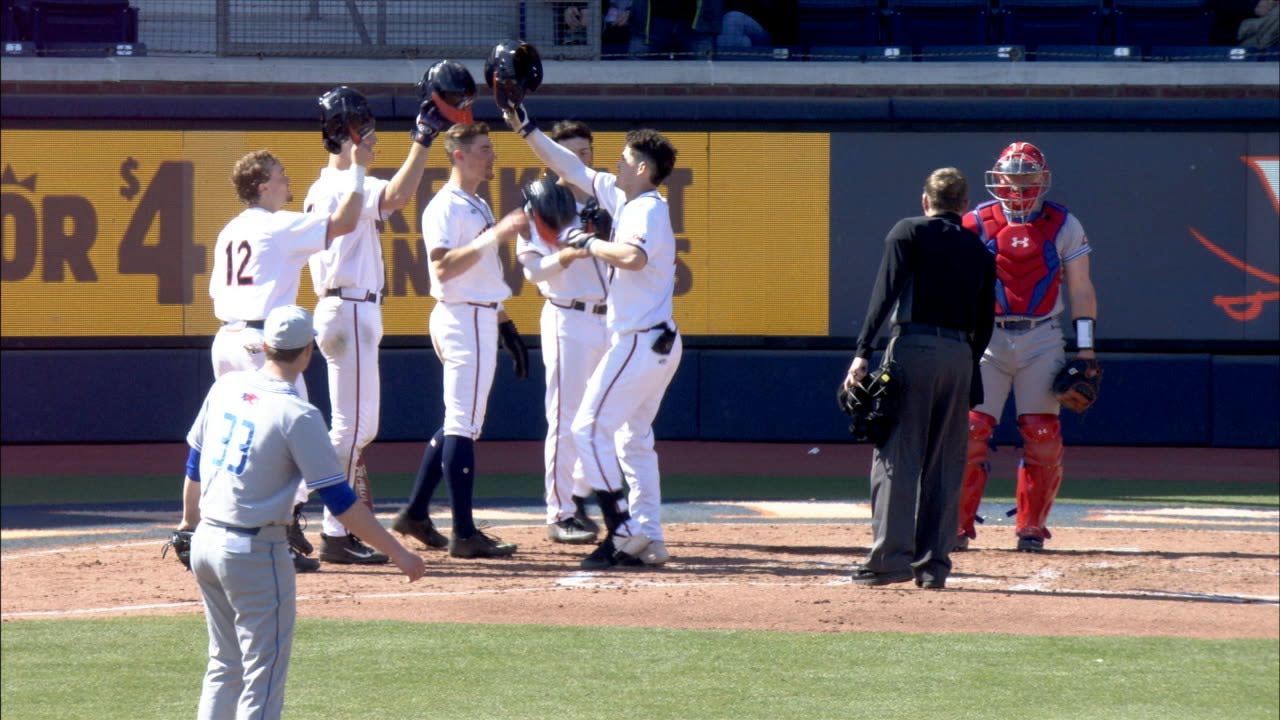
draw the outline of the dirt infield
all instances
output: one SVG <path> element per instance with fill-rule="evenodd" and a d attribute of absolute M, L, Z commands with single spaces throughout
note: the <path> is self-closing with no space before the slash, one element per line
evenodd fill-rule
<path fill-rule="evenodd" d="M 399 620 L 425 622 L 581 624 L 655 627 L 844 632 L 867 631 L 1258 638 L 1280 638 L 1280 552 L 1274 532 L 1229 532 L 1181 529 L 1161 530 L 1059 529 L 1051 543 L 1054 552 L 1033 555 L 1011 551 L 1004 531 L 979 538 L 973 551 L 955 555 L 956 570 L 945 592 L 920 590 L 909 584 L 869 589 L 848 584 L 847 569 L 870 543 L 870 526 L 791 523 L 727 524 L 672 524 L 667 539 L 674 558 L 665 569 L 587 573 L 576 569 L 584 548 L 549 544 L 538 526 L 501 527 L 503 537 L 520 543 L 521 553 L 507 561 L 455 560 L 438 551 L 424 551 L 429 575 L 414 586 L 402 583 L 390 569 L 329 566 L 299 578 L 299 613 L 305 617 Z M 0 607 L 5 622 L 42 618 L 201 613 L 194 580 L 171 557 L 161 561 L 159 540 L 10 552 L 4 555 Z"/>

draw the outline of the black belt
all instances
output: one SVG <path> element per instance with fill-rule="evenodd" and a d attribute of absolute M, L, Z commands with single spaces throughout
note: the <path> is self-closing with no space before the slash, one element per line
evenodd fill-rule
<path fill-rule="evenodd" d="M 250 321 L 226 321 L 221 324 L 224 326 L 234 324 L 237 322 L 243 322 L 244 327 L 261 330 L 265 328 L 265 320 L 252 320 Z"/>
<path fill-rule="evenodd" d="M 473 302 L 467 301 L 465 304 L 472 306 L 490 309 L 496 309 L 500 303 L 494 302 Z"/>
<path fill-rule="evenodd" d="M 587 312 L 594 315 L 602 315 L 607 313 L 607 304 L 588 304 L 582 301 L 575 300 L 566 305 L 560 305 L 553 301 L 549 300 L 552 305 L 558 308 Z"/>
<path fill-rule="evenodd" d="M 909 335 L 931 335 L 963 342 L 969 342 L 969 336 L 967 332 L 956 329 L 921 323 L 905 323 L 894 326 L 893 331 L 894 336 Z"/>
<path fill-rule="evenodd" d="M 343 288 L 333 288 L 326 291 L 326 297 L 339 297 L 344 300 L 360 302 L 369 302 L 378 304 L 380 300 L 379 294 L 366 291 L 366 296 L 362 298 L 360 297 L 347 297 L 342 294 Z"/>
<path fill-rule="evenodd" d="M 1017 320 L 1003 320 L 997 317 L 995 323 L 997 327 L 1006 330 L 1029 330 L 1052 321 L 1054 317 L 1046 317 L 1042 318 Z"/>

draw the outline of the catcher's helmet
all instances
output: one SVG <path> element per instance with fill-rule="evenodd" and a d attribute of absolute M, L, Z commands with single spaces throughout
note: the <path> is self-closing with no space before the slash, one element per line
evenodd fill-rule
<path fill-rule="evenodd" d="M 320 113 L 322 136 L 326 150 L 332 154 L 340 153 L 344 140 L 360 141 L 375 131 L 375 119 L 366 99 L 361 93 L 347 86 L 338 86 L 318 98 Z"/>
<path fill-rule="evenodd" d="M 541 238 L 551 244 L 555 243 L 561 231 L 570 226 L 578 215 L 576 200 L 568 188 L 559 184 L 552 178 L 544 178 L 531 182 L 523 188 L 526 212 L 534 223 Z"/>
<path fill-rule="evenodd" d="M 1006 214 L 1011 220 L 1020 221 L 1036 210 L 1051 186 L 1051 174 L 1043 153 L 1031 143 L 1015 142 L 1004 149 L 992 169 L 985 174 L 985 184 L 989 193 L 1000 202 Z"/>
<path fill-rule="evenodd" d="M 476 83 L 466 66 L 459 62 L 448 60 L 443 60 L 434 64 L 425 72 L 416 87 L 419 103 L 424 104 L 434 99 L 437 107 L 445 117 L 454 122 L 471 122 L 471 115 L 468 109 L 474 100 L 476 92 Z"/>
<path fill-rule="evenodd" d="M 485 83 L 493 90 L 495 100 L 498 104 L 500 109 L 513 108 L 521 104 L 526 94 L 533 92 L 540 86 L 543 76 L 542 62 L 536 47 L 526 42 L 507 39 L 500 42 L 493 47 L 488 56 L 484 68 Z"/>

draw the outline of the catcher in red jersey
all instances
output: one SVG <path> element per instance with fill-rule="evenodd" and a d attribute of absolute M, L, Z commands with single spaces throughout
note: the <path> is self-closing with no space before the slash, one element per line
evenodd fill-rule
<path fill-rule="evenodd" d="M 970 411 L 968 448 L 960 504 L 957 549 L 963 550 L 976 535 L 975 522 L 989 472 L 989 443 L 1010 391 L 1014 393 L 1018 425 L 1025 451 L 1017 473 L 1017 550 L 1039 553 L 1051 535 L 1046 522 L 1063 477 L 1063 443 L 1058 411 L 1064 403 L 1080 412 L 1093 400 L 1101 373 L 1094 351 L 1094 327 L 1097 314 L 1096 292 L 1090 278 L 1090 245 L 1080 221 L 1063 206 L 1046 200 L 1052 176 L 1043 152 L 1031 143 L 1016 142 L 1006 147 L 986 176 L 985 186 L 995 199 L 979 205 L 964 217 L 964 226 L 978 234 L 996 258 L 997 274 L 995 332 L 979 364 L 985 400 Z M 1059 316 L 1065 308 L 1064 297 L 1070 301 L 1079 350 L 1078 357 L 1067 365 L 1064 339 Z M 1077 391 L 1069 398 L 1058 395 L 1069 369 L 1094 389 L 1088 403 L 1080 402 Z"/>

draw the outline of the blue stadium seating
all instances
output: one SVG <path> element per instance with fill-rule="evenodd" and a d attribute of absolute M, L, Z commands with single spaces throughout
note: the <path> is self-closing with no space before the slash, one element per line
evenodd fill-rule
<path fill-rule="evenodd" d="M 912 53 L 911 47 L 899 46 L 814 46 L 809 48 L 810 60 L 815 61 L 843 61 L 847 62 L 870 61 L 910 61 Z"/>
<path fill-rule="evenodd" d="M 1230 62 L 1251 61 L 1255 59 L 1253 52 L 1247 48 L 1223 46 L 1153 46 L 1147 59 L 1154 61 L 1169 61 Z"/>
<path fill-rule="evenodd" d="M 880 21 L 879 0 L 799 0 L 797 7 L 800 39 L 809 45 L 828 46 L 844 45 L 849 46 L 875 45 L 880 42 Z"/>
<path fill-rule="evenodd" d="M 989 43 L 990 8 L 987 0 L 886 0 L 886 11 L 888 15 L 889 42 L 896 45 L 909 45 L 917 48 L 933 45 L 976 45 Z"/>
<path fill-rule="evenodd" d="M 1142 61 L 1142 48 L 1134 46 L 1093 45 L 1037 45 L 1030 54 L 1030 59 L 1039 62 L 1059 62 Z"/>
<path fill-rule="evenodd" d="M 1144 47 L 1176 45 L 1199 46 L 1209 45 L 1214 16 L 1206 0 L 1113 0 L 1114 18 L 1114 43 L 1122 45 L 1135 45 Z"/>
<path fill-rule="evenodd" d="M 1002 43 L 1030 45 L 1093 45 L 1103 41 L 1103 9 L 1101 0 L 1000 0 L 999 7 L 995 12 L 998 30 L 997 37 Z"/>
<path fill-rule="evenodd" d="M 1026 58 L 1026 51 L 1024 47 L 1019 45 L 949 45 L 947 46 L 926 46 L 921 49 L 921 60 L 929 62 L 943 61 L 948 62 L 1008 62 L 1021 61 Z"/>

